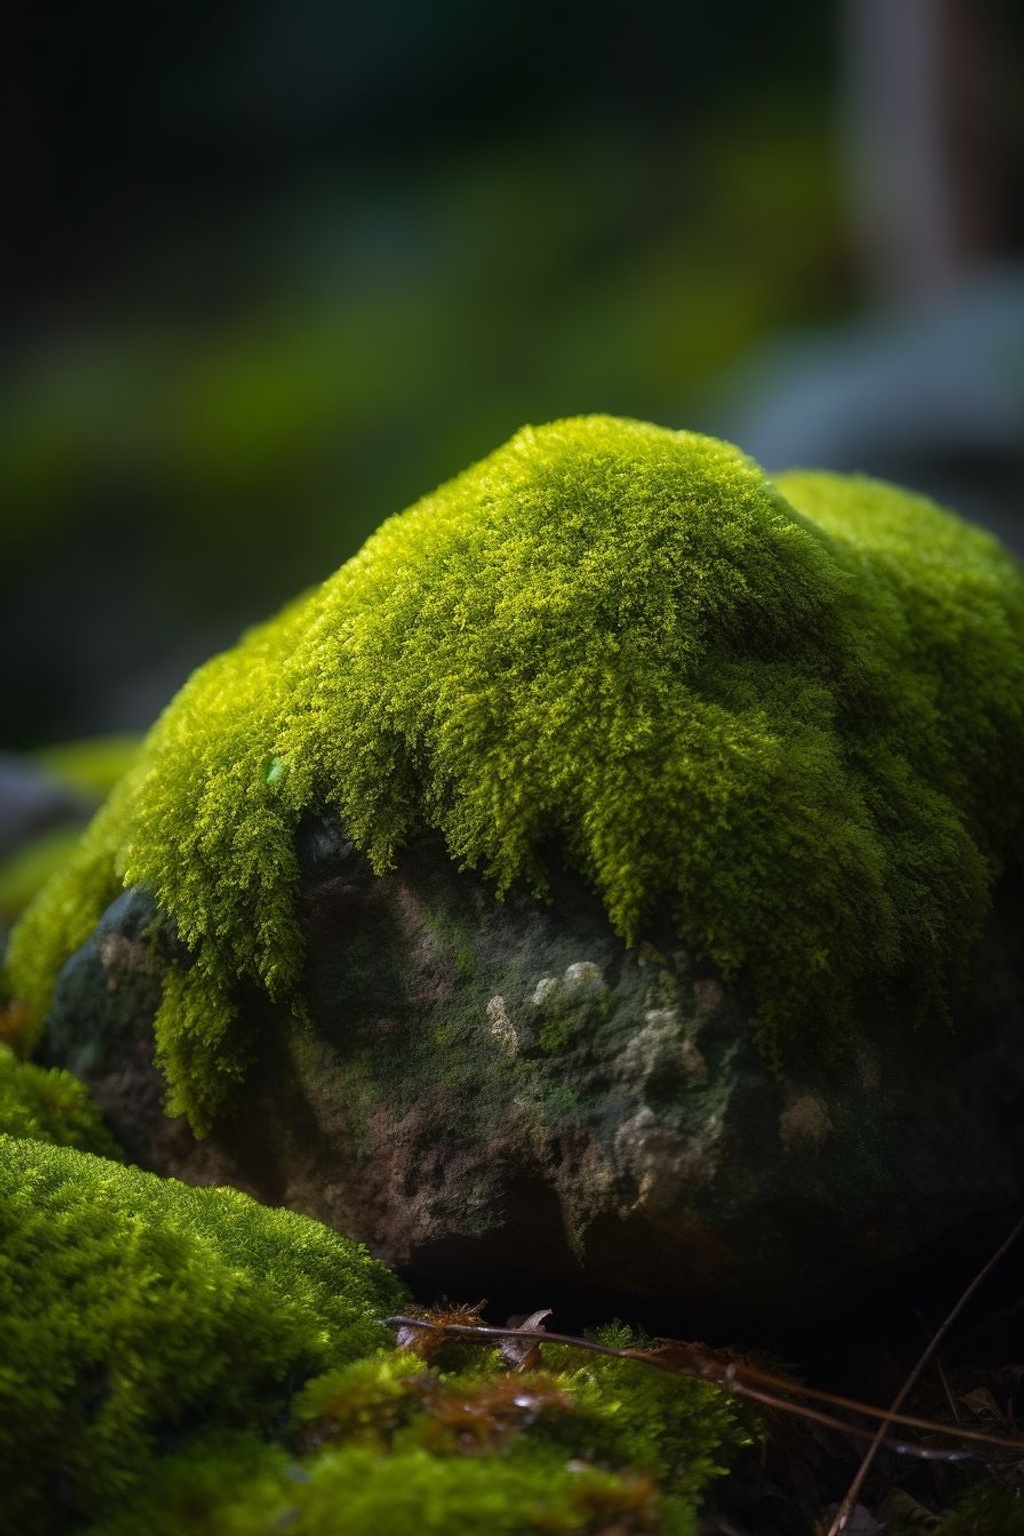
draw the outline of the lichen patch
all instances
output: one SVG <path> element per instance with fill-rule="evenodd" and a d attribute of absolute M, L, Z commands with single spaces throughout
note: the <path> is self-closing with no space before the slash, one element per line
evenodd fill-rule
<path fill-rule="evenodd" d="M 614 1141 L 615 1160 L 619 1169 L 634 1184 L 634 1194 L 622 1207 L 623 1215 L 641 1209 L 652 1215 L 675 1213 L 689 1201 L 695 1191 L 713 1183 L 721 1158 L 722 1124 L 717 1116 L 709 1116 L 697 1134 L 685 1138 L 660 1120 L 649 1106 L 645 1106 L 619 1126 Z"/>
<path fill-rule="evenodd" d="M 585 960 L 571 963 L 566 969 L 563 976 L 563 984 L 570 996 L 592 996 L 600 994 L 607 990 L 600 965 L 590 961 Z"/>
<path fill-rule="evenodd" d="M 490 1032 L 501 1048 L 508 1056 L 515 1057 L 519 1051 L 519 1043 L 516 1031 L 509 1017 L 504 997 L 496 994 L 488 1002 L 486 1012 Z"/>
<path fill-rule="evenodd" d="M 549 976 L 542 976 L 537 983 L 530 998 L 531 1005 L 539 1008 L 543 1006 L 558 985 L 556 978 Z"/>

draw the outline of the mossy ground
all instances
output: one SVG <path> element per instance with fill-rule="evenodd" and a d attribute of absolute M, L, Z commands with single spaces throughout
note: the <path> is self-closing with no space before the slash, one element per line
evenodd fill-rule
<path fill-rule="evenodd" d="M 651 1371 L 636 1362 L 605 1359 L 546 1345 L 544 1368 L 519 1373 L 502 1363 L 496 1351 L 465 1350 L 430 1363 L 409 1352 L 380 1353 L 314 1379 L 298 1397 L 282 1445 L 209 1437 L 168 1462 L 139 1497 L 90 1536 L 125 1536 L 141 1527 L 156 1536 L 231 1532 L 246 1536 L 282 1526 L 307 1536 L 435 1532 L 440 1536 L 481 1536 L 482 1532 L 623 1533 L 693 1536 L 697 1498 L 735 1449 L 751 1438 L 728 1403 L 712 1388 Z"/>
<path fill-rule="evenodd" d="M 268 1432 L 308 1377 L 380 1346 L 386 1336 L 377 1319 L 403 1299 L 395 1277 L 357 1245 L 305 1218 L 263 1207 L 235 1190 L 193 1189 L 83 1152 L 0 1136 L 0 1309 L 4 1340 L 0 1380 L 0 1480 L 6 1529 L 35 1534 L 72 1529 L 85 1517 L 109 1510 L 160 1455 L 204 1424 Z"/>
<path fill-rule="evenodd" d="M 439 828 L 454 861 L 486 871 L 500 893 L 518 881 L 543 894 L 556 856 L 589 878 L 627 943 L 667 913 L 684 945 L 747 989 L 759 1042 L 768 1055 L 834 1044 L 864 993 L 906 985 L 918 1014 L 947 1014 L 999 869 L 1020 850 L 1024 749 L 1024 579 L 995 541 L 917 497 L 870 481 L 794 473 L 774 485 L 738 450 L 709 438 L 596 416 L 530 430 L 385 526 L 330 580 L 196 673 L 166 712 L 66 869 L 49 884 L 11 939 L 10 968 L 16 990 L 43 1016 L 56 973 L 124 882 L 148 886 L 193 955 L 191 968 L 171 971 L 155 1031 L 174 1109 L 203 1129 L 244 1067 L 244 1045 L 232 1037 L 236 982 L 244 976 L 301 1009 L 302 946 L 295 908 L 295 827 L 307 807 L 337 809 L 378 870 L 420 828 Z"/>
<path fill-rule="evenodd" d="M 383 1532 L 605 1532 L 690 1536 L 702 1490 L 749 1435 L 717 1390 L 615 1359 L 597 1358 L 552 1346 L 535 1369 L 515 1371 L 494 1351 L 462 1346 L 401 1350 L 379 1320 L 406 1302 L 400 1283 L 358 1245 L 301 1216 L 268 1209 L 231 1189 L 193 1189 L 78 1151 L 0 1136 L 0 1308 L 5 1342 L 0 1371 L 0 1530 L 26 1536 L 150 1531 L 155 1536 L 252 1536 L 285 1527 L 310 1536 Z"/>
<path fill-rule="evenodd" d="M 653 1369 L 639 1360 L 608 1357 L 549 1342 L 529 1358 L 504 1359 L 493 1347 L 407 1329 L 397 1337 L 380 1318 L 405 1300 L 399 1283 L 357 1245 L 301 1216 L 268 1209 L 230 1189 L 191 1189 L 83 1152 L 0 1135 L 0 1308 L 5 1346 L 0 1362 L 0 1533 L 21 1536 L 264 1536 L 285 1529 L 302 1536 L 481 1536 L 492 1532 L 515 1536 L 697 1536 L 702 1497 L 743 1448 L 752 1455 L 763 1427 L 713 1386 Z M 965 1500 L 935 1528 L 947 1536 L 1005 1536 L 1024 1527 L 1012 1486 L 974 1477 Z M 641 1342 L 627 1327 L 613 1324 L 601 1341 L 622 1348 Z"/>
<path fill-rule="evenodd" d="M 933 1536 L 1024 1536 L 1024 1499 L 1019 1488 L 991 1480 L 979 1487 L 963 1501 L 961 1505 L 945 1518 L 935 1527 Z"/>

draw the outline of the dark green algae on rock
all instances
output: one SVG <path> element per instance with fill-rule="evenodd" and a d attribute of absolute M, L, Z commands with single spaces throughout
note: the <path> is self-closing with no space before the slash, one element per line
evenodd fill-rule
<path fill-rule="evenodd" d="M 920 498 L 876 482 L 797 472 L 772 483 L 736 449 L 709 439 L 604 417 L 532 429 L 387 525 L 333 578 L 199 671 L 170 707 L 71 862 L 15 930 L 8 966 L 16 992 L 50 1019 L 48 1053 L 84 1074 L 137 1154 L 192 1179 L 224 1178 L 317 1214 L 413 1267 L 497 1262 L 652 1293 L 806 1300 L 847 1269 L 881 1262 L 1020 1191 L 1022 1066 L 1018 899 L 1024 733 L 1024 583 L 1019 565 L 991 539 Z"/>

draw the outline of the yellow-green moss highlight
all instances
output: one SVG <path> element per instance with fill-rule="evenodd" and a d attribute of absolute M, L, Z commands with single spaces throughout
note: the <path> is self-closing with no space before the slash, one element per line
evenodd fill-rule
<path fill-rule="evenodd" d="M 836 1037 L 865 991 L 905 985 L 921 1014 L 947 1012 L 1002 867 L 1020 852 L 1024 749 L 1024 585 L 1020 567 L 994 540 L 919 497 L 868 480 L 795 473 L 773 483 L 734 447 L 702 436 L 595 416 L 522 431 L 509 444 L 380 529 L 329 581 L 196 673 L 164 715 L 68 869 L 54 879 L 13 935 L 10 963 L 16 989 L 43 1011 L 57 971 L 124 882 L 149 886 L 197 958 L 187 981 L 171 980 L 157 1035 L 172 1099 L 202 1129 L 241 1065 L 229 1035 L 236 979 L 245 976 L 300 1007 L 302 952 L 295 910 L 294 826 L 305 807 L 336 807 L 379 870 L 419 828 L 440 828 L 455 861 L 486 871 L 501 892 L 518 880 L 543 893 L 554 861 L 565 858 L 595 885 L 619 934 L 632 943 L 655 918 L 670 918 L 682 942 L 748 991 L 758 1038 L 767 1052 Z"/>
<path fill-rule="evenodd" d="M 376 1320 L 403 1301 L 399 1283 L 360 1246 L 300 1215 L 268 1209 L 235 1190 L 190 1188 L 83 1152 L 0 1135 L 0 1485 L 9 1528 L 46 1536 L 110 1511 L 159 1456 L 206 1424 L 266 1433 L 286 1414 L 295 1393 L 309 1377 L 379 1347 L 387 1335 Z"/>
<path fill-rule="evenodd" d="M 61 1146 L 69 1146 L 117 1159 L 120 1153 L 114 1138 L 104 1125 L 99 1108 L 90 1098 L 85 1086 L 63 1069 L 46 1069 L 31 1063 L 19 1061 L 9 1046 L 0 1042 L 0 1133 L 20 1138 L 29 1138 Z"/>

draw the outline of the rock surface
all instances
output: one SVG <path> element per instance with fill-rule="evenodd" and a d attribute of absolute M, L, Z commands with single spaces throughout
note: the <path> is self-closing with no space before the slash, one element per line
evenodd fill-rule
<path fill-rule="evenodd" d="M 456 870 L 438 838 L 412 842 L 389 875 L 376 876 L 336 821 L 307 815 L 298 834 L 309 1021 L 298 1022 L 254 990 L 243 1002 L 237 1029 L 253 1043 L 250 1072 L 204 1141 L 163 1111 L 165 1084 L 155 1064 L 152 1028 L 163 968 L 181 949 L 144 891 L 126 891 L 62 972 L 49 1022 L 47 1055 L 88 1081 L 130 1154 L 147 1166 L 198 1183 L 226 1182 L 329 1223 L 422 1279 L 460 1274 L 467 1292 L 499 1275 L 614 1290 L 748 1315 L 797 1313 L 855 1277 L 902 1258 L 972 1217 L 1019 1199 L 1024 1191 L 1024 983 L 1019 938 L 1024 901 L 1018 887 L 1001 886 L 953 1031 L 913 1030 L 908 999 L 865 1005 L 858 1039 L 832 1060 L 777 1080 L 751 1044 L 743 998 L 677 948 L 670 928 L 627 950 L 582 882 L 566 875 L 546 903 L 515 893 L 498 903 L 485 881 Z"/>

